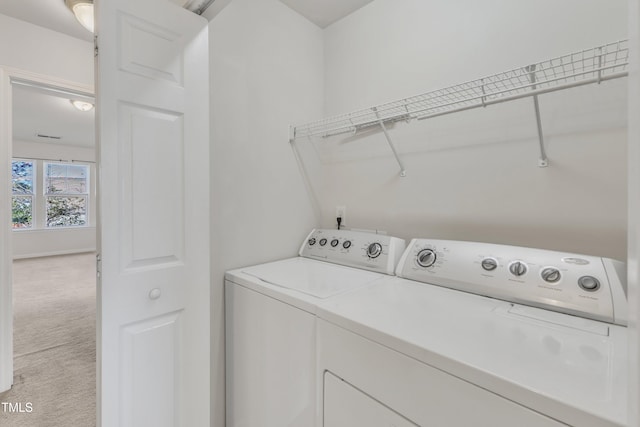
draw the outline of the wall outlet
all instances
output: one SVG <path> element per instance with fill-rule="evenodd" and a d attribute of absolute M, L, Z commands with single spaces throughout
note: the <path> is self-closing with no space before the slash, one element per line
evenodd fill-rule
<path fill-rule="evenodd" d="M 340 217 L 341 219 L 342 217 L 341 227 L 344 227 L 346 223 L 346 206 L 336 206 L 336 218 Z"/>

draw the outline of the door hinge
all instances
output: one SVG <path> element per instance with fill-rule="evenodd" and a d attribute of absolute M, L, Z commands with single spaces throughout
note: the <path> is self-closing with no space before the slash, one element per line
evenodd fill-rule
<path fill-rule="evenodd" d="M 98 36 L 96 35 L 94 35 L 94 57 L 97 57 L 99 53 L 98 44 Z"/>
<path fill-rule="evenodd" d="M 98 253 L 96 256 L 96 274 L 97 278 L 100 278 L 101 276 L 102 264 L 101 254 Z"/>

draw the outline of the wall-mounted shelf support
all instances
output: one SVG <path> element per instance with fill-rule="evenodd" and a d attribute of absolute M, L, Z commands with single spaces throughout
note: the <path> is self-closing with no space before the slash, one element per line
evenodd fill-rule
<path fill-rule="evenodd" d="M 392 123 L 414 119 L 422 120 L 462 111 L 533 96 L 540 144 L 540 153 L 539 166 L 544 167 L 549 164 L 545 151 L 538 99 L 538 95 L 628 76 L 629 51 L 627 39 L 587 49 L 485 77 L 369 108 L 308 123 L 292 126 L 290 133 L 290 141 L 300 138 L 318 136 L 325 138 L 337 135 L 356 132 L 376 126 L 381 127 L 391 147 L 404 175 L 404 168 L 388 133 L 386 125 Z"/>
<path fill-rule="evenodd" d="M 544 138 L 542 128 L 538 96 L 537 94 L 534 94 L 533 97 L 536 119 L 539 142 L 540 156 L 538 160 L 538 167 L 547 167 L 549 163 L 546 153 L 545 148 Z M 536 77 L 535 72 L 536 66 L 537 65 L 533 64 L 525 68 L 529 71 L 529 77 L 532 84 L 532 90 L 536 90 Z"/>
<path fill-rule="evenodd" d="M 393 153 L 398 164 L 400 168 L 400 176 L 405 178 L 406 174 L 406 170 L 398 154 L 394 144 L 392 140 L 384 123 L 384 120 L 381 119 L 377 110 L 377 107 L 373 107 L 372 109 L 378 119 L 379 124 Z"/>

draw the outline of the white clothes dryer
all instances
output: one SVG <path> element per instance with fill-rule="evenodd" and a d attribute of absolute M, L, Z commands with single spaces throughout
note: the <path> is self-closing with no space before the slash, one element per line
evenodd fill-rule
<path fill-rule="evenodd" d="M 226 354 L 226 427 L 313 427 L 319 415 L 316 376 L 316 304 L 371 285 L 392 274 L 405 247 L 404 240 L 384 235 L 344 230 L 329 230 L 320 229 L 312 231 L 303 243 L 297 257 L 227 272 L 225 284 Z"/>
<path fill-rule="evenodd" d="M 320 304 L 318 308 L 318 383 L 325 385 L 318 393 L 323 396 L 322 426 L 327 427 L 387 427 L 391 426 L 496 427 L 626 427 L 627 401 L 627 365 L 626 308 L 624 264 L 604 258 L 517 247 L 441 240 L 413 239 L 397 268 L 397 276 Z"/>

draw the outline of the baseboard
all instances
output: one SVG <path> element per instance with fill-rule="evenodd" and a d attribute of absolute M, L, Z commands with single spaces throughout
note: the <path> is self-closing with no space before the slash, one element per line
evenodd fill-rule
<path fill-rule="evenodd" d="M 96 248 L 94 247 L 92 248 L 85 248 L 69 250 L 54 251 L 48 252 L 34 253 L 24 254 L 13 256 L 13 260 L 44 257 L 52 256 L 67 255 L 85 253 L 92 252 L 96 252 Z"/>

